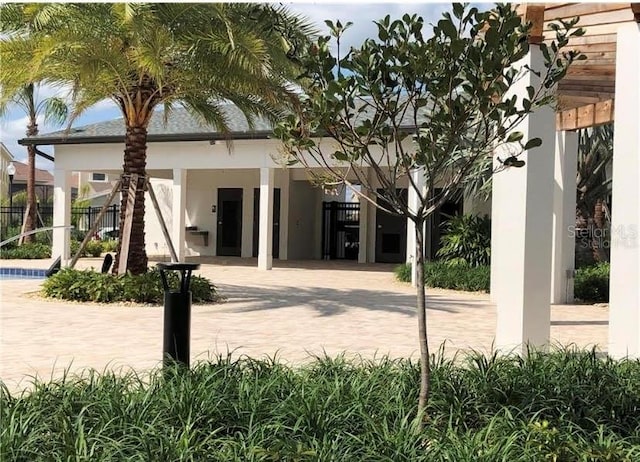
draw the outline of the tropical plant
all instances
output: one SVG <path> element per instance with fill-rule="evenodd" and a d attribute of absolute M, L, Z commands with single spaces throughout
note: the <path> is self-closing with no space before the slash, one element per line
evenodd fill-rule
<path fill-rule="evenodd" d="M 12 31 L 2 41 L 3 68 L 10 74 L 14 67 L 31 68 L 36 75 L 46 74 L 47 81 L 71 87 L 73 110 L 71 121 L 98 102 L 110 98 L 122 112 L 126 128 L 123 173 L 123 190 L 127 191 L 133 174 L 138 175 L 127 268 L 136 275 L 147 270 L 144 233 L 144 187 L 146 176 L 147 128 L 156 108 L 163 107 L 165 120 L 176 105 L 181 105 L 205 123 L 228 133 L 229 121 L 225 106 L 231 102 L 244 113 L 252 127 L 257 115 L 273 120 L 281 118 L 282 110 L 296 106 L 298 95 L 291 82 L 298 74 L 295 58 L 306 45 L 307 35 L 313 32 L 307 22 L 284 7 L 270 4 L 178 3 L 71 3 L 51 4 L 3 5 L 2 10 L 4 23 L 3 32 Z M 127 198 L 124 194 L 122 200 L 119 230 L 123 232 Z M 24 83 L 21 75 L 11 75 L 9 89 Z"/>
<path fill-rule="evenodd" d="M 610 224 L 605 212 L 611 193 L 611 179 L 609 170 L 613 159 L 613 123 L 579 130 L 578 134 L 577 187 L 577 195 L 576 206 L 579 217 L 586 227 L 594 262 L 605 262 L 609 260 L 609 252 L 608 240 Z"/>
<path fill-rule="evenodd" d="M 490 288 L 490 266 L 483 265 L 479 266 L 471 267 L 465 264 L 452 264 L 448 262 L 439 262 L 425 262 L 424 268 L 425 270 L 425 283 L 427 287 L 431 287 L 464 291 L 483 292 L 489 292 Z M 394 272 L 397 280 L 404 282 L 411 282 L 412 263 L 405 263 L 395 267 Z"/>
<path fill-rule="evenodd" d="M 523 166 L 519 154 L 542 144 L 539 138 L 525 140 L 517 128 L 528 114 L 551 103 L 554 96 L 550 90 L 565 75 L 568 66 L 579 56 L 575 51 L 562 52 L 570 36 L 580 34 L 580 30 L 570 31 L 576 20 L 557 25 L 554 43 L 539 45 L 545 61 L 543 70 L 517 64 L 529 51 L 528 33 L 531 25 L 525 24 L 511 4 L 499 5 L 491 11 L 480 12 L 475 7 L 453 4 L 453 14 L 447 13 L 434 26 L 430 37 L 423 31 L 424 21 L 421 17 L 406 15 L 397 21 L 387 17 L 377 22 L 378 36 L 345 53 L 340 47 L 341 37 L 350 24 L 328 22 L 332 35 L 322 37 L 313 45 L 304 61 L 307 76 L 312 82 L 305 97 L 301 114 L 290 115 L 280 123 L 276 133 L 283 142 L 283 163 L 302 163 L 318 184 L 328 187 L 359 184 L 357 194 L 375 207 L 409 219 L 415 226 L 415 262 L 419 340 L 422 371 L 418 407 L 421 412 L 425 410 L 429 394 L 429 351 L 427 339 L 424 269 L 424 221 L 464 187 L 487 175 L 496 149 L 505 147 L 506 156 L 498 156 L 499 169 Z M 530 72 L 540 73 L 539 86 L 529 86 L 519 94 L 513 91 Z M 400 191 L 407 188 L 416 201 L 411 204 Z M 335 57 L 331 49 L 334 41 L 337 49 Z"/>
<path fill-rule="evenodd" d="M 435 255 L 448 264 L 453 265 L 465 265 L 473 267 L 482 266 L 490 265 L 491 236 L 491 219 L 487 216 L 482 217 L 471 214 L 451 217 L 443 226 L 445 234 L 440 238 L 441 246 Z"/>

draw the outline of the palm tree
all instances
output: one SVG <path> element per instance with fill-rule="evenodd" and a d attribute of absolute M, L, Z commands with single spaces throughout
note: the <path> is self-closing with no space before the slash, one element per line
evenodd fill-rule
<path fill-rule="evenodd" d="M 603 236 L 607 230 L 607 224 L 604 211 L 606 204 L 611 193 L 611 178 L 607 173 L 607 169 L 610 168 L 613 157 L 613 125 L 609 124 L 582 130 L 578 132 L 579 140 L 577 182 L 577 213 L 591 231 L 591 248 L 594 260 L 600 262 L 609 260 L 608 246 L 603 245 Z"/>
<path fill-rule="evenodd" d="M 307 43 L 307 36 L 314 32 L 306 21 L 292 14 L 285 8 L 267 4 L 210 4 L 206 3 L 110 4 L 30 4 L 22 8 L 33 29 L 30 38 L 35 44 L 32 49 L 10 35 L 5 46 L 16 56 L 25 56 L 24 47 L 32 53 L 28 61 L 35 73 L 46 74 L 48 82 L 70 86 L 74 109 L 71 120 L 104 99 L 111 99 L 122 111 L 126 127 L 123 173 L 123 190 L 129 189 L 128 180 L 132 174 L 146 175 L 147 128 L 156 107 L 164 107 L 165 121 L 174 106 L 180 104 L 204 122 L 228 133 L 228 121 L 223 106 L 231 101 L 243 112 L 252 126 L 256 116 L 279 119 L 283 111 L 296 107 L 298 93 L 291 83 L 297 75 L 295 56 Z M 144 191 L 140 182 L 137 189 L 127 268 L 136 275 L 147 270 L 144 234 Z M 123 196 L 119 229 L 122 234 L 126 201 Z"/>
<path fill-rule="evenodd" d="M 56 97 L 51 97 L 40 100 L 36 97 L 37 85 L 33 83 L 29 83 L 19 88 L 15 94 L 1 93 L 0 98 L 0 116 L 4 115 L 11 106 L 16 106 L 27 115 L 26 137 L 36 136 L 39 132 L 38 127 L 38 118 L 43 116 L 45 122 L 62 124 L 67 117 L 68 109 L 63 99 Z M 36 145 L 27 145 L 28 156 L 27 192 L 27 213 L 25 217 L 24 232 L 34 231 L 37 226 L 37 199 L 35 191 Z M 30 242 L 35 239 L 35 235 L 27 235 L 24 242 Z M 0 71 L 0 85 L 3 80 L 5 66 Z"/>

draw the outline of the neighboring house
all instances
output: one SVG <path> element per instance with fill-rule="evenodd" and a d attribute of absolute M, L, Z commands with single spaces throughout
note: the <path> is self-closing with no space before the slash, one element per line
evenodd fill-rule
<path fill-rule="evenodd" d="M 79 172 L 74 172 L 73 178 L 73 182 L 77 187 L 78 194 L 82 195 L 90 201 L 90 206 L 97 207 L 104 205 L 110 194 L 120 174 L 110 174 L 102 172 L 91 172 L 81 171 Z M 109 205 L 119 203 L 120 196 L 116 195 Z"/>
<path fill-rule="evenodd" d="M 260 266 L 270 267 L 271 258 L 290 259 L 322 259 L 349 258 L 364 262 L 404 262 L 407 255 L 407 221 L 381 212 L 364 201 L 353 203 L 345 192 L 329 194 L 311 184 L 305 171 L 300 165 L 284 168 L 278 161 L 280 142 L 272 138 L 272 127 L 264 121 L 257 121 L 254 130 L 250 130 L 246 120 L 238 109 L 230 105 L 226 107 L 231 134 L 225 135 L 205 126 L 182 109 L 173 110 L 165 126 L 161 112 L 154 115 L 149 130 L 147 157 L 147 170 L 179 256 L 220 256 L 259 257 Z M 122 118 L 70 130 L 36 136 L 39 145 L 54 145 L 56 186 L 67 192 L 72 186 L 72 172 L 83 166 L 81 178 L 92 178 L 84 183 L 96 188 L 99 184 L 110 190 L 110 182 L 120 175 L 123 158 L 125 125 Z M 146 250 L 149 255 L 167 255 L 168 251 L 152 203 L 146 195 Z M 475 204 L 470 199 L 463 204 L 447 204 L 449 211 L 489 213 L 486 203 Z M 57 206 L 58 224 L 64 224 L 66 203 L 61 201 Z M 273 235 L 270 244 L 261 254 L 258 245 L 261 236 Z M 263 191 L 271 192 L 273 203 L 259 201 Z M 104 173 L 104 183 L 96 180 L 96 172 Z M 441 219 L 435 217 L 432 230 Z"/>
<path fill-rule="evenodd" d="M 47 170 L 35 168 L 35 189 L 37 200 L 42 204 L 51 202 L 53 199 L 53 191 L 54 179 L 52 174 Z M 13 165 L 15 166 L 16 172 L 14 176 L 12 190 L 14 195 L 27 189 L 28 165 L 14 160 Z"/>
<path fill-rule="evenodd" d="M 9 179 L 8 175 L 6 171 L 9 164 L 14 161 L 13 156 L 3 143 L 0 142 L 0 176 L 1 182 L 0 193 L 0 197 L 4 198 L 8 197 L 9 191 Z"/>

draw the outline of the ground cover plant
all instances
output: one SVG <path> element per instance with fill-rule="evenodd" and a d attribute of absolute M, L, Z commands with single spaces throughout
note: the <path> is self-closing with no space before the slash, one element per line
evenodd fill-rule
<path fill-rule="evenodd" d="M 478 292 L 476 291 L 489 292 L 490 288 L 490 266 L 470 266 L 465 264 L 434 261 L 436 262 L 426 262 L 424 266 L 425 278 L 425 283 L 429 287 Z M 396 279 L 402 282 L 411 282 L 411 263 L 405 263 L 397 266 L 394 271 Z"/>
<path fill-rule="evenodd" d="M 8 246 L 5 248 L 0 249 L 0 259 L 44 259 L 51 258 L 51 246 L 52 245 L 38 242 L 33 243 L 26 243 L 20 246 Z"/>
<path fill-rule="evenodd" d="M 105 303 L 130 302 L 154 304 L 162 304 L 164 299 L 164 292 L 159 271 L 154 269 L 140 275 L 133 275 L 127 272 L 123 275 L 105 274 L 90 270 L 79 270 L 68 268 L 64 268 L 43 282 L 42 289 L 42 294 L 47 297 L 59 299 L 85 302 L 87 301 Z M 192 302 L 199 303 L 215 302 L 220 300 L 217 290 L 211 281 L 201 276 L 193 275 L 191 279 Z M 173 272 L 168 272 L 167 277 L 171 287 L 177 287 L 178 275 Z"/>
<path fill-rule="evenodd" d="M 0 390 L 2 424 L 0 439 L 5 460 L 18 461 L 51 460 L 197 460 L 234 461 L 535 461 L 632 461 L 640 458 L 640 361 L 599 359 L 596 353 L 564 350 L 546 354 L 531 351 L 526 358 L 474 355 L 463 361 L 435 360 L 432 365 L 432 395 L 427 408 L 429 418 L 422 430 L 415 420 L 419 366 L 406 360 L 348 361 L 343 358 L 319 358 L 303 367 L 293 368 L 268 360 L 218 358 L 215 362 L 198 364 L 190 370 L 170 369 L 163 375 L 160 370 L 143 380 L 132 374 L 121 376 L 88 372 L 81 378 L 69 377 L 53 383 L 36 382 L 32 391 L 11 395 L 5 387 Z"/>

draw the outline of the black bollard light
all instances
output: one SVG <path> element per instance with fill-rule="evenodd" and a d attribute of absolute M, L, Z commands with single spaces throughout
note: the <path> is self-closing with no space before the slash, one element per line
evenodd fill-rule
<path fill-rule="evenodd" d="M 190 289 L 191 272 L 199 268 L 200 264 L 176 263 L 160 263 L 156 265 L 160 272 L 164 290 L 164 316 L 163 339 L 163 360 L 165 365 L 176 363 L 189 367 L 190 361 L 190 324 L 192 295 Z M 167 271 L 178 271 L 180 275 L 178 287 L 171 287 L 167 278 Z"/>

